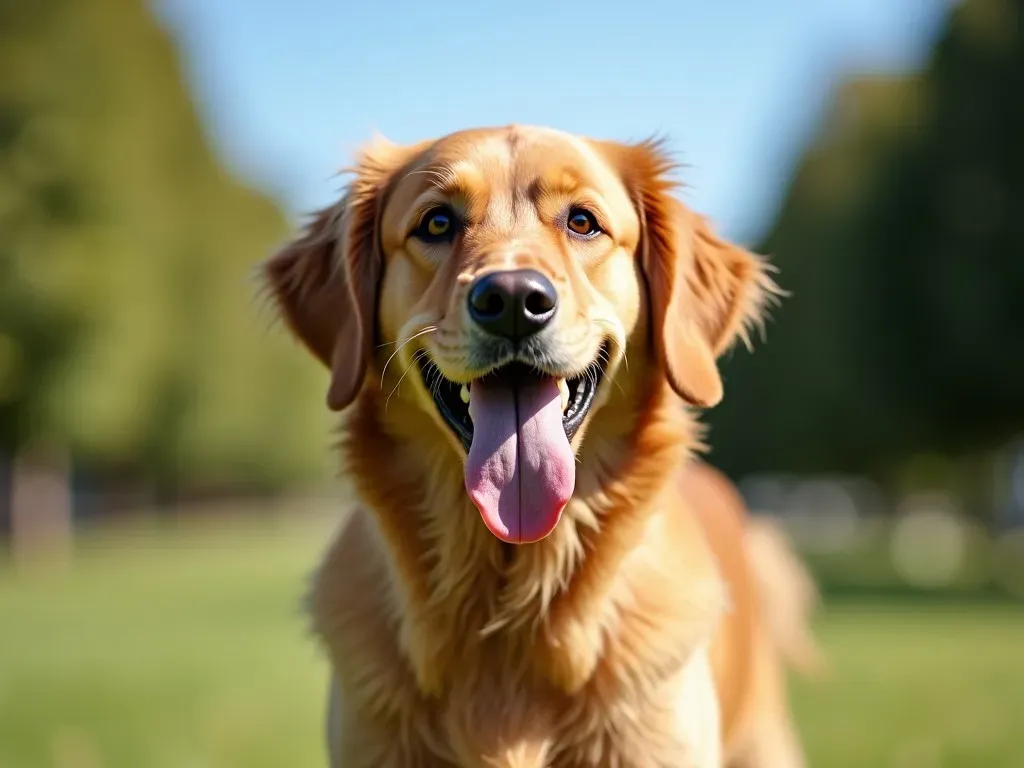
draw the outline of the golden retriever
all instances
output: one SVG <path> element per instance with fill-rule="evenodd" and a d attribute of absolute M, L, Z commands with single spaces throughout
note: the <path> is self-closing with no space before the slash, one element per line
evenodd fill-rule
<path fill-rule="evenodd" d="M 327 729 L 333 767 L 460 766 L 470 768 L 749 766 L 791 768 L 803 760 L 789 723 L 782 678 L 784 657 L 813 655 L 806 630 L 778 631 L 772 605 L 799 605 L 784 616 L 804 626 L 803 571 L 777 536 L 750 537 L 742 500 L 723 477 L 691 459 L 701 433 L 692 410 L 715 405 L 724 393 L 715 358 L 760 320 L 765 304 L 779 293 L 763 260 L 718 238 L 705 220 L 673 198 L 672 163 L 657 143 L 624 144 L 586 139 L 547 128 L 515 126 L 465 131 L 408 147 L 375 140 L 361 154 L 342 200 L 317 214 L 305 233 L 263 265 L 270 292 L 289 328 L 332 373 L 326 402 L 346 414 L 341 452 L 361 502 L 318 569 L 310 607 L 333 669 Z"/>

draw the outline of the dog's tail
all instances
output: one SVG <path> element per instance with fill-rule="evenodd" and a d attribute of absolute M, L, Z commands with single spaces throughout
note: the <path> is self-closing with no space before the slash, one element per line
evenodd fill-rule
<path fill-rule="evenodd" d="M 823 673 L 827 667 L 825 657 L 812 631 L 811 620 L 820 600 L 818 590 L 810 573 L 792 546 L 791 541 L 779 522 L 763 515 L 750 517 L 748 527 L 748 553 L 771 636 L 783 661 L 798 672 L 815 676 Z"/>

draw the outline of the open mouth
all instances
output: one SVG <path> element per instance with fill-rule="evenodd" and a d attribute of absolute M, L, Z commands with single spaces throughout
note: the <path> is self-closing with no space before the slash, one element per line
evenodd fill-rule
<path fill-rule="evenodd" d="M 474 426 L 469 407 L 472 388 L 477 382 L 459 384 L 444 377 L 433 362 L 421 354 L 419 364 L 423 380 L 441 416 L 468 453 L 473 442 Z M 555 380 L 559 390 L 562 410 L 562 426 L 567 440 L 571 442 L 589 412 L 605 372 L 605 361 L 609 360 L 606 342 L 595 360 L 578 376 Z M 502 385 L 511 389 L 523 388 L 553 377 L 521 362 L 511 362 L 477 380 L 481 386 Z"/>
<path fill-rule="evenodd" d="M 595 362 L 577 376 L 562 379 L 521 363 L 509 363 L 465 385 L 447 380 L 432 362 L 421 363 L 420 372 L 441 416 L 466 449 L 465 484 L 468 495 L 478 509 L 489 531 L 506 543 L 523 544 L 540 541 L 553 531 L 574 490 L 576 465 L 571 442 L 589 412 L 605 372 L 604 363 L 608 358 L 608 349 L 603 347 Z"/>

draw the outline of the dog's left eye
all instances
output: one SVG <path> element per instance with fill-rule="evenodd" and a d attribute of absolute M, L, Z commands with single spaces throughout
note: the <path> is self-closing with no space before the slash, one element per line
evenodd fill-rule
<path fill-rule="evenodd" d="M 441 206 L 428 211 L 423 217 L 413 235 L 424 242 L 433 243 L 449 241 L 454 237 L 457 221 L 451 210 L 446 207 Z"/>
<path fill-rule="evenodd" d="M 591 237 L 597 234 L 601 231 L 593 214 L 586 210 L 581 208 L 576 208 L 570 211 L 567 223 L 569 230 L 577 235 L 585 237 Z"/>

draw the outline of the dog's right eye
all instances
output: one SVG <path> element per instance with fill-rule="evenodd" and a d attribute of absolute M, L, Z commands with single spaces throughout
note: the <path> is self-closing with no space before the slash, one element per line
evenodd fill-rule
<path fill-rule="evenodd" d="M 457 220 L 451 210 L 446 207 L 442 206 L 431 209 L 425 213 L 413 234 L 413 236 L 422 241 L 428 243 L 450 242 L 453 238 L 457 227 Z"/>
<path fill-rule="evenodd" d="M 583 208 L 578 208 L 571 209 L 566 225 L 570 231 L 575 235 L 582 238 L 589 239 L 601 233 L 601 229 L 599 226 L 593 213 Z"/>

